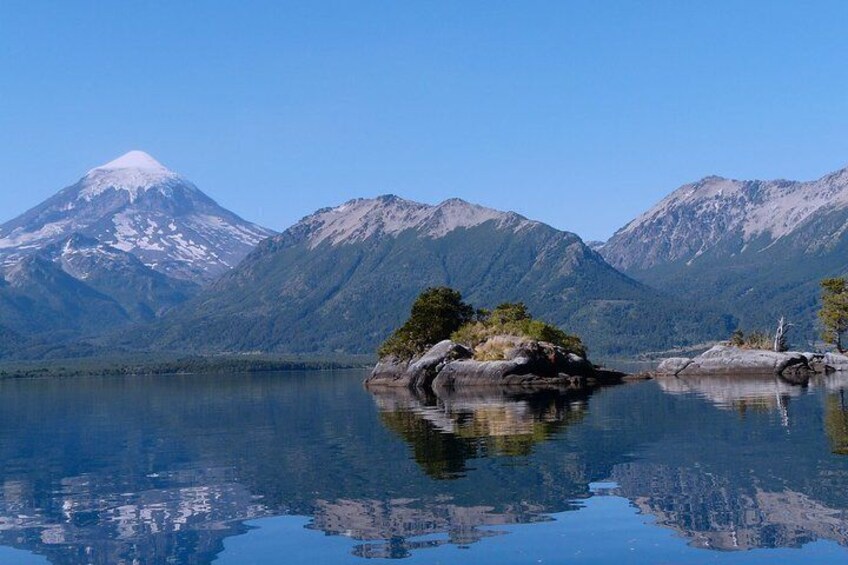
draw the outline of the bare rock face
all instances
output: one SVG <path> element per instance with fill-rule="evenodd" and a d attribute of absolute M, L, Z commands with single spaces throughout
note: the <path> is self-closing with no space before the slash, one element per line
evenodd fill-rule
<path fill-rule="evenodd" d="M 599 380 L 620 380 L 623 374 L 598 370 L 587 360 L 550 343 L 523 339 L 511 336 L 496 336 L 480 346 L 479 350 L 497 358 L 493 360 L 474 360 L 472 351 L 463 345 L 447 340 L 438 343 L 420 357 L 409 361 L 401 361 L 394 358 L 382 358 L 365 382 L 369 386 L 394 386 L 429 390 L 473 386 L 512 385 L 531 386 L 535 385 L 552 386 L 582 386 L 590 382 L 595 383 Z"/>
<path fill-rule="evenodd" d="M 472 358 L 472 352 L 467 348 L 450 340 L 443 340 L 435 345 L 423 355 L 415 359 L 404 361 L 391 357 L 381 359 L 366 382 L 367 384 L 385 386 L 397 386 L 422 389 L 429 388 L 435 378 L 446 365 L 456 360 Z"/>
<path fill-rule="evenodd" d="M 836 353 L 826 353 L 820 357 L 822 358 L 816 362 L 822 364 L 825 372 L 843 372 L 848 371 L 848 356 Z"/>
<path fill-rule="evenodd" d="M 778 375 L 793 381 L 804 381 L 815 372 L 804 354 L 797 352 L 777 352 L 762 350 L 743 349 L 725 345 L 718 345 L 693 359 L 683 358 L 671 358 L 663 360 L 658 367 L 657 373 L 663 375 L 681 376 L 694 375 Z"/>
<path fill-rule="evenodd" d="M 658 366 L 656 372 L 662 375 L 676 375 L 682 371 L 686 367 L 692 363 L 692 359 L 683 357 L 676 357 L 672 358 L 667 358 L 662 360 Z"/>

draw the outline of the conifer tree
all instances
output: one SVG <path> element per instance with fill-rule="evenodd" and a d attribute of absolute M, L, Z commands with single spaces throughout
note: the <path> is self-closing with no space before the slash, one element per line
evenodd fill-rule
<path fill-rule="evenodd" d="M 382 344 L 379 351 L 381 357 L 391 355 L 401 358 L 408 358 L 424 352 L 427 348 L 442 340 L 450 338 L 451 334 L 473 319 L 475 313 L 474 309 L 463 301 L 460 293 L 448 287 L 431 287 L 422 292 L 412 305 L 409 319 Z"/>
<path fill-rule="evenodd" d="M 821 281 L 822 295 L 822 304 L 818 315 L 823 327 L 823 332 L 822 336 L 825 342 L 834 345 L 841 354 L 845 352 L 842 342 L 842 336 L 848 329 L 848 279 L 841 277 L 828 278 Z"/>

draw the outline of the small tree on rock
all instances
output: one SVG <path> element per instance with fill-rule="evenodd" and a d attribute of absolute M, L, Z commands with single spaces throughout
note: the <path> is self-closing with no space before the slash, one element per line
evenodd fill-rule
<path fill-rule="evenodd" d="M 737 347 L 741 347 L 745 345 L 745 333 L 740 329 L 738 328 L 733 331 L 729 340 L 729 345 Z"/>
<path fill-rule="evenodd" d="M 403 359 L 408 359 L 424 352 L 431 346 L 450 337 L 452 333 L 474 318 L 475 310 L 463 301 L 460 293 L 448 287 L 431 287 L 422 292 L 412 305 L 410 316 L 407 321 L 390 336 L 380 347 L 379 352 L 380 357 L 393 356 Z"/>
<path fill-rule="evenodd" d="M 842 276 L 835 278 L 828 278 L 821 281 L 822 295 L 822 304 L 818 315 L 823 327 L 822 337 L 826 343 L 833 344 L 841 354 L 845 352 L 842 342 L 842 336 L 848 329 L 848 280 Z"/>

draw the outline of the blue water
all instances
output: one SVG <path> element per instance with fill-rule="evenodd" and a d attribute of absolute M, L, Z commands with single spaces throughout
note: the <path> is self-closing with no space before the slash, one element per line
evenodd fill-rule
<path fill-rule="evenodd" d="M 806 389 L 767 379 L 674 379 L 632 383 L 581 394 L 546 391 L 484 390 L 436 395 L 398 391 L 370 393 L 361 387 L 362 371 L 250 375 L 0 380 L 0 563 L 363 563 L 367 558 L 415 563 L 848 563 L 848 416 L 847 377 L 818 378 Z"/>

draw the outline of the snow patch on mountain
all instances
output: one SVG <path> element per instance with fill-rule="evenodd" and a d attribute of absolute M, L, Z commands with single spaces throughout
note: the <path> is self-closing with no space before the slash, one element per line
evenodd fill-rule
<path fill-rule="evenodd" d="M 772 181 L 743 181 L 714 177 L 708 177 L 698 182 L 681 187 L 622 229 L 620 233 L 624 234 L 632 232 L 662 216 L 667 216 L 679 210 L 685 210 L 696 217 L 720 216 L 725 219 L 728 227 L 741 229 L 746 241 L 765 233 L 776 239 L 789 234 L 810 217 L 825 208 L 836 209 L 848 207 L 848 168 L 814 181 L 804 182 L 780 180 Z"/>
<path fill-rule="evenodd" d="M 323 209 L 303 219 L 293 230 L 306 230 L 312 249 L 327 240 L 333 245 L 360 241 L 376 236 L 395 236 L 407 230 L 415 230 L 428 237 L 441 238 L 457 229 L 474 227 L 489 221 L 496 221 L 500 227 L 507 226 L 515 231 L 534 223 L 514 213 L 498 211 L 457 199 L 451 199 L 434 206 L 408 200 L 392 195 L 387 195 L 371 199 L 355 199 L 336 207 Z"/>
<path fill-rule="evenodd" d="M 49 254 L 61 266 L 62 270 L 79 280 L 88 280 L 91 276 L 91 264 L 108 265 L 112 268 L 125 264 L 132 258 L 133 261 L 139 261 L 128 254 L 124 253 L 113 247 L 100 243 L 95 240 L 77 235 L 73 235 L 66 240 L 58 253 Z"/>
<path fill-rule="evenodd" d="M 267 237 L 267 232 L 263 230 L 257 230 L 255 226 L 251 225 L 241 225 L 232 223 L 223 217 L 209 214 L 194 214 L 185 218 L 185 222 L 194 230 L 206 235 L 214 235 L 219 237 L 228 235 L 246 245 L 254 246 Z"/>
<path fill-rule="evenodd" d="M 620 230 L 600 249 L 602 254 L 615 265 L 622 268 L 645 268 L 662 262 L 686 259 L 690 263 L 720 243 L 736 238 L 742 239 L 736 253 L 748 252 L 750 243 L 764 237 L 767 246 L 793 233 L 819 215 L 848 208 L 848 169 L 843 169 L 819 179 L 805 182 L 781 180 L 765 181 L 740 181 L 713 176 L 682 186 Z M 815 247 L 823 242 L 812 242 Z M 822 234 L 827 240 L 830 234 Z"/>
<path fill-rule="evenodd" d="M 235 253 L 227 246 L 234 244 L 245 250 L 251 248 L 268 236 L 268 232 L 251 224 L 236 224 L 222 216 L 209 213 L 190 214 L 176 218 L 134 210 L 115 214 L 112 220 L 114 229 L 111 235 L 104 236 L 104 241 L 117 248 L 138 255 L 147 265 L 161 267 L 168 262 L 162 260 L 162 256 L 191 265 L 193 270 L 205 271 L 213 274 L 232 267 L 241 259 L 240 254 Z"/>
<path fill-rule="evenodd" d="M 70 223 L 67 221 L 58 221 L 44 224 L 34 231 L 28 231 L 22 227 L 17 228 L 11 231 L 6 235 L 0 238 L 0 249 L 9 248 L 15 248 L 22 250 L 37 248 L 40 242 L 46 239 L 61 235 L 65 232 Z"/>

